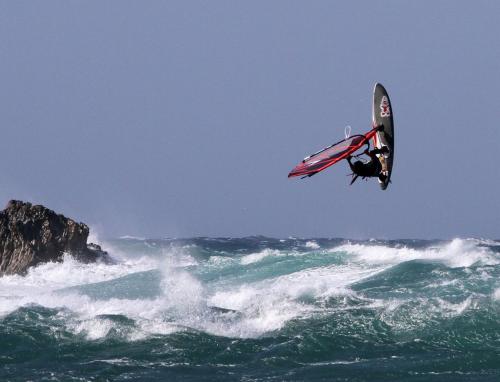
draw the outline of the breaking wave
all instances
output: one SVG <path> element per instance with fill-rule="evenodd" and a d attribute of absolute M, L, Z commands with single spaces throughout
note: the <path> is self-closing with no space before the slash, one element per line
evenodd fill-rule
<path fill-rule="evenodd" d="M 112 370 L 130 370 L 137 378 L 145 367 L 154 376 L 184 376 L 199 364 L 207 372 L 198 379 L 216 376 L 232 380 L 229 370 L 258 379 L 282 376 L 280 367 L 285 368 L 289 379 L 319 379 L 334 371 L 341 376 L 357 375 L 361 380 L 365 372 L 380 373 L 391 371 L 397 380 L 411 379 L 418 375 L 446 375 L 447 370 L 462 370 L 469 378 L 498 377 L 500 305 L 500 242 L 459 238 L 448 242 L 430 241 L 350 241 L 338 239 L 274 239 L 259 237 L 236 239 L 175 239 L 155 240 L 127 237 L 103 244 L 116 259 L 116 264 L 81 264 L 67 256 L 62 263 L 47 263 L 31 269 L 26 276 L 5 276 L 0 279 L 0 337 L 8 339 L 0 347 L 0 356 L 9 366 L 0 375 L 7 379 L 23 379 L 22 364 L 39 361 L 39 356 L 18 349 L 35 348 L 50 354 L 47 366 L 40 368 L 39 379 L 45 378 L 53 366 L 57 378 L 67 379 L 71 368 L 59 366 L 59 348 L 80 349 L 86 356 L 67 359 L 73 368 L 84 370 L 83 363 L 96 362 L 94 378 L 108 378 Z M 196 352 L 196 347 L 217 351 L 214 355 Z M 473 358 L 462 365 L 459 360 L 467 354 Z M 134 346 L 151 356 L 134 354 Z M 264 366 L 270 363 L 277 366 L 272 371 Z M 120 344 L 134 345 L 125 350 Z"/>

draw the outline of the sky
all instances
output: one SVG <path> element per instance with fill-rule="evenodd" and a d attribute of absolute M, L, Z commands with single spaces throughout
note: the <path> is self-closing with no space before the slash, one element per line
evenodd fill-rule
<path fill-rule="evenodd" d="M 500 1 L 195 1 L 0 1 L 0 206 L 15 198 L 41 204 L 90 225 L 101 237 L 130 235 L 154 238 L 167 237 L 264 235 L 278 237 L 415 238 L 500 237 L 498 152 L 500 140 L 500 43 Z M 382 83 L 391 95 L 395 124 L 395 159 L 391 186 L 382 192 L 376 181 L 359 181 L 350 187 L 347 163 L 341 163 L 309 179 L 287 179 L 287 174 L 303 157 L 343 138 L 345 125 L 350 125 L 354 134 L 370 130 L 372 89 L 376 82 Z"/>

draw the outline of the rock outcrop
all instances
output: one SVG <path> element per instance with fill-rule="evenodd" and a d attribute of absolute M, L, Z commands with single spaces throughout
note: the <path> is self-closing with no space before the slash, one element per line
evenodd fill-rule
<path fill-rule="evenodd" d="M 29 267 L 46 262 L 62 261 L 64 254 L 70 254 L 78 260 L 87 263 L 99 260 L 110 261 L 108 254 L 95 244 L 87 244 L 89 230 L 88 226 L 82 223 L 78 223 L 41 205 L 34 205 L 26 202 L 11 200 L 0 214 L 0 276 L 7 274 L 24 274 Z"/>

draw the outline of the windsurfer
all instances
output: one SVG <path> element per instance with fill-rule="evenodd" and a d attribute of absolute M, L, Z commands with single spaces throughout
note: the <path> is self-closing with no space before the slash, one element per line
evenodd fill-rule
<path fill-rule="evenodd" d="M 366 163 L 360 160 L 358 160 L 353 163 L 350 155 L 346 158 L 353 173 L 353 177 L 351 183 L 351 186 L 360 175 L 362 178 L 371 177 L 378 177 L 383 183 L 386 179 L 386 175 L 382 171 L 382 165 L 381 161 L 377 156 L 377 154 L 383 154 L 389 152 L 388 148 L 385 146 L 379 149 L 378 148 L 371 150 L 365 148 L 364 154 L 370 157 L 370 160 Z"/>

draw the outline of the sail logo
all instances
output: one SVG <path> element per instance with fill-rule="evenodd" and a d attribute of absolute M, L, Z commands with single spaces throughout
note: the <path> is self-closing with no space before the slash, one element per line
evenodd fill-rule
<path fill-rule="evenodd" d="M 380 113 L 380 117 L 388 117 L 392 114 L 391 113 L 389 102 L 387 96 L 383 96 L 380 104 L 380 108 L 381 112 Z"/>

